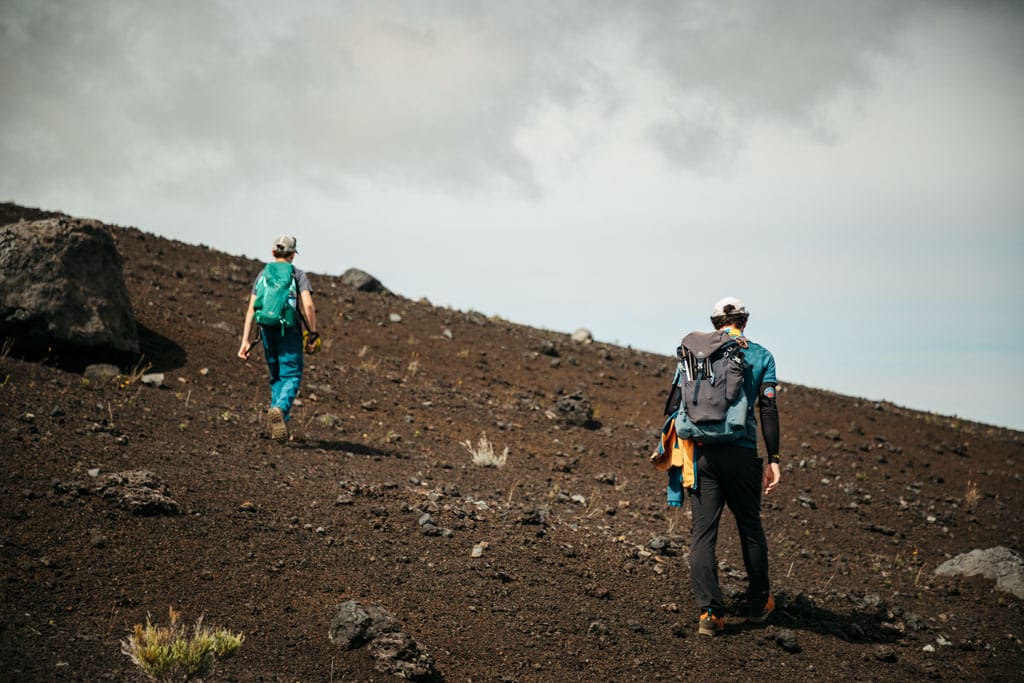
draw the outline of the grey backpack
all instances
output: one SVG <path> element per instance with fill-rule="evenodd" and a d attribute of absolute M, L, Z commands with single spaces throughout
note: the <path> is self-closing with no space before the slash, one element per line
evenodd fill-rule
<path fill-rule="evenodd" d="M 743 388 L 745 364 L 743 349 L 748 345 L 743 337 L 734 338 L 724 331 L 708 332 L 693 332 L 685 336 L 677 350 L 678 365 L 666 406 L 666 415 L 676 414 L 676 432 L 680 438 L 691 438 L 700 443 L 720 443 L 733 441 L 746 436 L 748 404 Z"/>

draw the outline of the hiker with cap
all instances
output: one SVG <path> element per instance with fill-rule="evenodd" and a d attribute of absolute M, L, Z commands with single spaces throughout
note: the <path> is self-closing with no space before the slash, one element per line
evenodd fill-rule
<path fill-rule="evenodd" d="M 677 460 L 667 463 L 661 445 L 651 460 L 669 473 L 669 505 L 681 505 L 683 487 L 687 490 L 692 512 L 690 565 L 693 590 L 700 613 L 698 633 L 713 636 L 725 629 L 725 606 L 719 583 L 716 550 L 719 525 L 724 507 L 728 506 L 735 517 L 748 579 L 747 600 L 748 622 L 764 623 L 776 605 L 770 591 L 767 541 L 761 520 L 761 497 L 774 492 L 780 481 L 780 431 L 776 400 L 777 382 L 774 356 L 764 347 L 743 336 L 749 316 L 743 302 L 731 296 L 716 302 L 710 318 L 715 332 L 693 332 L 685 337 L 677 352 L 680 361 L 666 408 L 669 418 L 662 439 Z M 759 411 L 760 427 L 767 453 L 767 467 L 758 455 L 755 402 Z"/>
<path fill-rule="evenodd" d="M 297 242 L 295 236 L 281 235 L 274 241 L 272 253 L 274 260 L 265 266 L 253 285 L 246 313 L 238 357 L 246 361 L 256 341 L 252 333 L 259 332 L 270 375 L 271 398 L 267 416 L 269 435 L 276 441 L 288 440 L 289 435 L 288 422 L 291 417 L 291 409 L 300 387 L 303 370 L 303 351 L 313 353 L 320 349 L 320 343 L 310 281 L 306 272 L 293 266 L 293 261 L 297 253 Z"/>

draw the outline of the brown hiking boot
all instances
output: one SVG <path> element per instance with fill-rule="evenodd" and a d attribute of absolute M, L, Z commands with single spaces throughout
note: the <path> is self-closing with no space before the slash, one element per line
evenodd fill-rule
<path fill-rule="evenodd" d="M 268 429 L 272 440 L 279 441 L 284 441 L 288 439 L 288 428 L 283 413 L 280 408 L 273 407 L 268 410 Z"/>
<path fill-rule="evenodd" d="M 724 632 L 725 628 L 725 619 L 722 617 L 716 617 L 711 609 L 705 609 L 700 616 L 698 634 L 712 636 Z"/>

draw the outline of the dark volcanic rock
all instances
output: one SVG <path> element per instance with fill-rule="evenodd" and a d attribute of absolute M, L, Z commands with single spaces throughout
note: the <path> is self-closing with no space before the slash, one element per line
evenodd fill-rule
<path fill-rule="evenodd" d="M 794 631 L 787 629 L 783 629 L 773 636 L 776 644 L 785 651 L 791 653 L 800 653 L 802 649 L 797 639 Z"/>
<path fill-rule="evenodd" d="M 375 668 L 381 672 L 397 676 L 409 680 L 423 680 L 435 675 L 433 658 L 428 654 L 422 651 L 416 641 L 404 632 L 397 631 L 383 634 L 373 640 L 369 646 L 369 652 L 376 661 Z"/>
<path fill-rule="evenodd" d="M 590 401 L 581 393 L 577 393 L 560 399 L 556 402 L 556 408 L 560 417 L 567 423 L 574 426 L 588 427 L 593 424 L 593 408 Z"/>
<path fill-rule="evenodd" d="M 338 605 L 330 626 L 329 637 L 331 641 L 345 649 L 355 649 L 384 634 L 397 631 L 399 626 L 394 616 L 378 605 L 363 605 L 353 599 Z"/>
<path fill-rule="evenodd" d="M 108 230 L 98 222 L 64 218 L 10 224 L 0 228 L 0 337 L 10 337 L 24 344 L 65 343 L 81 347 L 111 349 L 115 351 L 135 353 L 139 352 L 139 339 L 135 319 L 122 272 L 122 259 Z"/>
<path fill-rule="evenodd" d="M 389 292 L 377 278 L 361 270 L 354 268 L 350 268 L 344 272 L 340 279 L 341 284 L 352 287 L 360 291 L 371 292 Z"/>
<path fill-rule="evenodd" d="M 95 491 L 105 498 L 116 501 L 118 505 L 136 514 L 145 516 L 162 515 L 178 515 L 181 511 L 179 504 L 170 497 L 168 487 L 152 472 L 144 470 L 113 473 L 100 477 L 95 486 Z"/>

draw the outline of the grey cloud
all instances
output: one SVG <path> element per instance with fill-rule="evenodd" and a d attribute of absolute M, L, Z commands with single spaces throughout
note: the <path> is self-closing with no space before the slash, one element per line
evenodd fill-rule
<path fill-rule="evenodd" d="M 4 80 L 8 93 L 0 127 L 0 146 L 13 162 L 0 169 L 0 179 L 10 186 L 81 181 L 81 168 L 100 169 L 112 187 L 121 183 L 120 175 L 140 179 L 157 173 L 166 192 L 198 184 L 207 189 L 242 181 L 272 182 L 283 177 L 340 188 L 349 177 L 387 177 L 406 183 L 467 187 L 503 178 L 532 192 L 537 190 L 529 162 L 515 146 L 515 135 L 537 108 L 547 102 L 570 103 L 602 76 L 580 57 L 561 48 L 561 18 L 540 4 L 535 11 L 517 11 L 498 3 L 479 10 L 451 4 L 428 12 L 420 3 L 324 5 L 314 15 L 287 14 L 272 5 L 185 3 L 123 6 L 117 3 L 76 3 L 56 11 L 28 2 L 8 4 L 2 12 Z M 103 186 L 103 177 L 92 177 L 89 186 Z"/>
<path fill-rule="evenodd" d="M 733 153 L 742 143 L 742 130 L 755 120 L 777 119 L 800 127 L 809 135 L 826 138 L 830 133 L 820 120 L 819 108 L 841 93 L 868 89 L 873 85 L 872 66 L 877 58 L 898 58 L 898 40 L 920 2 L 848 2 L 833 0 L 809 3 L 792 0 L 767 0 L 754 3 L 665 3 L 655 12 L 638 12 L 637 19 L 642 38 L 638 43 L 641 59 L 663 73 L 674 87 L 667 96 L 676 103 L 675 114 L 652 126 L 651 136 L 666 155 L 686 165 L 705 163 Z"/>
<path fill-rule="evenodd" d="M 529 158 L 517 145 L 516 137 L 543 109 L 592 105 L 611 120 L 626 103 L 624 75 L 607 71 L 600 52 L 613 44 L 634 46 L 637 70 L 661 74 L 669 87 L 664 94 L 670 113 L 652 125 L 647 138 L 670 158 L 693 167 L 714 165 L 743 146 L 743 130 L 752 119 L 777 118 L 802 126 L 812 135 L 829 134 L 815 118 L 821 105 L 840 93 L 871 88 L 873 58 L 897 53 L 897 39 L 922 3 L 771 0 L 729 4 L 704 2 L 430 3 L 413 2 L 284 4 L 268 2 L 125 3 L 95 0 L 56 5 L 16 0 L 0 4 L 0 76 L 5 95 L 0 104 L 0 182 L 15 193 L 38 185 L 81 187 L 93 192 L 215 193 L 255 184 L 292 182 L 340 193 L 354 177 L 461 192 L 502 182 L 534 194 L 542 191 Z"/>

